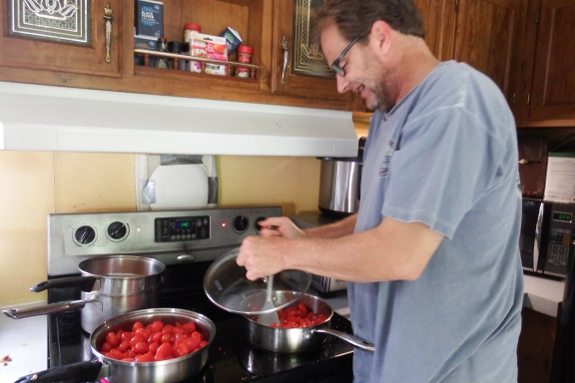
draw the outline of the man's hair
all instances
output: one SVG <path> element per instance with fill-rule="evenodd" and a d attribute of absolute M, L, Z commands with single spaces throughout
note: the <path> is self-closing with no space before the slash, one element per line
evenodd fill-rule
<path fill-rule="evenodd" d="M 313 29 L 312 34 L 312 42 L 316 44 L 321 48 L 321 43 L 320 39 L 322 31 L 333 22 L 338 28 L 343 37 L 350 41 L 358 37 L 369 34 L 372 25 L 379 20 L 383 20 L 395 30 L 403 34 L 416 36 L 424 38 L 425 34 L 421 15 L 412 0 L 326 0 L 318 9 L 312 20 Z"/>

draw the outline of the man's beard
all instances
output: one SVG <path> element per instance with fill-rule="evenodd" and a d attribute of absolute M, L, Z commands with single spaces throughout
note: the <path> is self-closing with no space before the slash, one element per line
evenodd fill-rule
<path fill-rule="evenodd" d="M 371 109 L 374 110 L 378 109 L 385 112 L 389 112 L 395 105 L 396 100 L 391 93 L 391 89 L 394 89 L 394 76 L 389 73 L 388 71 L 384 71 L 379 78 L 379 82 L 369 87 L 370 91 L 372 92 L 376 99 L 372 101 L 366 101 L 366 106 Z"/>

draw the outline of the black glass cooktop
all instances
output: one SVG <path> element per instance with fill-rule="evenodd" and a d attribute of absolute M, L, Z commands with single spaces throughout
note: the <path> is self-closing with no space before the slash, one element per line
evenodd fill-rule
<path fill-rule="evenodd" d="M 159 306 L 186 309 L 204 314 L 216 324 L 216 336 L 210 347 L 208 362 L 199 374 L 184 381 L 186 383 L 276 382 L 352 382 L 352 365 L 353 347 L 338 338 L 327 336 L 326 341 L 321 347 L 306 352 L 291 354 L 275 353 L 259 349 L 253 346 L 243 337 L 241 332 L 243 317 L 223 311 L 209 301 L 202 290 L 163 294 Z M 89 335 L 80 328 L 80 310 L 48 315 L 49 359 L 49 367 L 55 367 L 93 359 L 89 345 Z M 79 292 L 74 292 L 69 289 L 51 289 L 49 293 L 49 302 L 73 299 L 78 299 Z M 352 334 L 350 322 L 335 312 L 330 324 L 332 328 Z"/>

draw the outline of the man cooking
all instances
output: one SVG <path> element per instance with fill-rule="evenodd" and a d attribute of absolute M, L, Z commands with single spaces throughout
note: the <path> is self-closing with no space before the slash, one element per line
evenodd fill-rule
<path fill-rule="evenodd" d="M 248 237 L 243 241 L 237 263 L 247 268 L 247 278 L 255 279 L 287 269 L 298 269 L 324 276 L 348 281 L 348 297 L 354 333 L 374 343 L 376 352 L 354 350 L 354 383 L 488 382 L 501 383 L 517 381 L 516 348 L 521 325 L 523 278 L 518 246 L 521 210 L 521 197 L 517 164 L 518 157 L 514 119 L 501 92 L 489 78 L 463 63 L 437 61 L 426 45 L 421 17 L 411 0 L 325 0 L 315 19 L 315 37 L 328 63 L 335 72 L 339 92 L 359 92 L 368 108 L 374 110 L 364 154 L 360 212 L 334 224 L 301 231 L 285 217 L 269 218 L 259 224 L 278 230 L 262 229 L 259 237 Z"/>

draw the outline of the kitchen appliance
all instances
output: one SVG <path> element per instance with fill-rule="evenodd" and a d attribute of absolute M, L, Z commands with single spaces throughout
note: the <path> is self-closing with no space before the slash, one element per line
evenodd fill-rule
<path fill-rule="evenodd" d="M 351 382 L 353 347 L 341 340 L 333 337 L 320 347 L 299 354 L 264 353 L 249 343 L 241 329 L 245 317 L 219 309 L 207 298 L 202 286 L 205 273 L 214 260 L 239 245 L 246 236 L 258 234 L 257 222 L 265 217 L 281 215 L 281 207 L 240 207 L 167 211 L 117 212 L 81 214 L 53 214 L 48 216 L 48 280 L 77 275 L 79 262 L 93 257 L 114 254 L 125 254 L 153 258 L 166 265 L 160 290 L 159 307 L 182 309 L 203 314 L 216 324 L 216 335 L 209 349 L 208 361 L 198 374 L 185 380 L 184 383 L 279 382 Z M 48 314 L 48 368 L 94 359 L 90 346 L 90 335 L 81 329 L 80 310 Z M 48 289 L 48 303 L 79 299 L 82 290 L 77 287 Z M 351 322 L 335 312 L 330 327 L 351 334 Z M 90 235 L 81 236 L 84 240 L 78 240 L 75 235 L 80 229 Z M 113 224 L 126 230 L 107 230 Z"/>
<path fill-rule="evenodd" d="M 303 212 L 290 217 L 290 218 L 298 228 L 304 229 L 311 228 L 323 225 L 334 223 L 346 216 L 337 214 L 314 212 Z M 348 287 L 346 281 L 326 277 L 318 275 L 312 275 L 312 280 L 311 285 L 318 291 L 320 296 L 325 297 L 331 297 L 336 295 L 338 291 L 344 290 Z"/>
<path fill-rule="evenodd" d="M 520 236 L 520 250 L 523 267 L 526 272 L 541 276 L 564 278 L 567 274 L 568 261 L 573 256 L 575 225 L 575 204 L 564 204 L 552 202 L 545 202 L 541 200 L 524 198 L 522 204 L 522 220 Z"/>
<path fill-rule="evenodd" d="M 359 208 L 360 198 L 360 188 L 363 158 L 363 152 L 365 144 L 365 137 L 359 138 L 358 149 L 358 153 L 356 157 L 321 157 L 320 180 L 318 206 L 320 211 L 327 213 L 346 215 L 357 212 Z"/>

